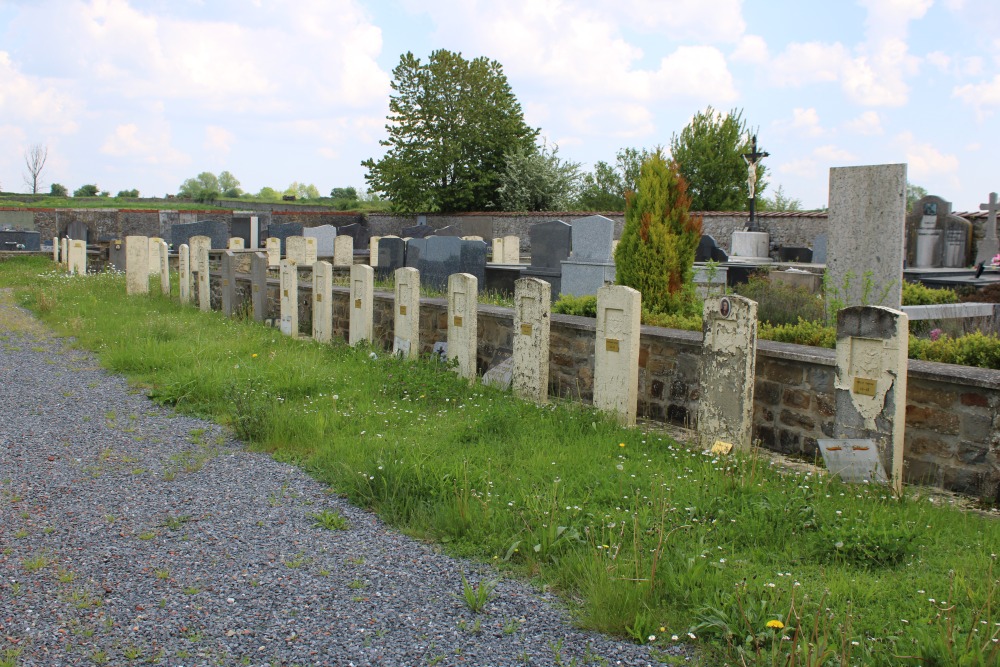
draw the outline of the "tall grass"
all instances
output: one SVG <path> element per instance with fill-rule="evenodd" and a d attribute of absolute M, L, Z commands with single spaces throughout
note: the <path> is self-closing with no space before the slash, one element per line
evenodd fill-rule
<path fill-rule="evenodd" d="M 688 449 L 655 430 L 624 429 L 587 407 L 563 403 L 539 407 L 482 385 L 467 386 L 448 366 L 428 359 L 401 361 L 381 351 L 292 340 L 268 328 L 186 308 L 158 295 L 127 299 L 122 276 L 64 277 L 45 260 L 0 261 L 0 286 L 14 286 L 16 297 L 58 332 L 75 336 L 75 345 L 94 350 L 106 367 L 126 375 L 156 400 L 228 425 L 258 448 L 299 466 L 411 535 L 441 542 L 450 552 L 491 562 L 514 576 L 532 577 L 563 595 L 584 626 L 660 646 L 679 640 L 703 646 L 707 663 L 763 664 L 996 664 L 997 589 L 992 563 L 1000 549 L 1000 530 L 993 519 L 955 509 L 913 491 L 898 499 L 881 487 L 845 485 L 810 472 L 784 470 L 759 454 L 721 458 Z"/>

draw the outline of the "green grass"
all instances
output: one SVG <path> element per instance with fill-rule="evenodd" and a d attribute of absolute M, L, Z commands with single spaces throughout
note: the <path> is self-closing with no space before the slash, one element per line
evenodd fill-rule
<path fill-rule="evenodd" d="M 797 664 L 996 664 L 1000 598 L 993 567 L 1000 548 L 1000 528 L 992 518 L 956 510 L 913 491 L 898 499 L 880 487 L 847 486 L 811 473 L 781 469 L 764 456 L 720 458 L 689 450 L 660 433 L 622 428 L 589 408 L 561 403 L 540 408 L 488 387 L 467 385 L 445 365 L 427 360 L 404 361 L 345 346 L 291 340 L 270 329 L 183 307 L 161 296 L 125 298 L 124 277 L 105 275 L 70 278 L 50 272 L 51 263 L 39 257 L 0 262 L 0 286 L 14 286 L 17 301 L 35 310 L 47 325 L 98 355 L 103 365 L 180 411 L 244 428 L 254 447 L 298 465 L 359 505 L 370 508 L 408 534 L 441 543 L 450 553 L 493 563 L 507 576 L 530 578 L 564 596 L 583 626 L 663 647 L 675 636 L 704 648 L 706 664 L 788 664 L 783 654 L 794 651 Z M 242 403 L 228 400 L 234 393 L 246 395 Z"/>

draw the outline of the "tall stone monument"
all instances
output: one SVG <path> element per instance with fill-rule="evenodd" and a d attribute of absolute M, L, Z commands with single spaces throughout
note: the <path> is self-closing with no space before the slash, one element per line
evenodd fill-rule
<path fill-rule="evenodd" d="M 969 266 L 972 260 L 971 253 L 973 230 L 970 222 L 951 213 L 952 204 L 938 196 L 926 196 L 915 203 L 911 212 L 906 219 L 907 247 L 907 266 L 917 268 L 960 268 Z"/>
<path fill-rule="evenodd" d="M 993 258 L 1000 254 L 1000 242 L 998 242 L 997 229 L 997 213 L 1000 212 L 1000 205 L 997 193 L 994 192 L 990 194 L 988 203 L 984 203 L 980 205 L 980 209 L 987 212 L 984 238 L 979 241 L 975 263 L 983 262 L 988 265 L 992 262 Z"/>

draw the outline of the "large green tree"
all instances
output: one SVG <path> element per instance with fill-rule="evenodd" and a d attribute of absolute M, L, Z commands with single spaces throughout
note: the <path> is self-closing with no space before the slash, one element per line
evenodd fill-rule
<path fill-rule="evenodd" d="M 636 190 L 641 164 L 652 154 L 647 149 L 623 148 L 617 152 L 614 166 L 601 160 L 596 163 L 593 172 L 584 175 L 576 204 L 578 209 L 593 211 L 624 211 L 627 192 Z"/>
<path fill-rule="evenodd" d="M 209 202 L 218 199 L 222 192 L 218 177 L 210 172 L 202 172 L 195 177 L 186 179 L 179 188 L 178 196 L 195 200 L 201 202 Z"/>
<path fill-rule="evenodd" d="M 676 164 L 667 162 L 658 148 L 642 163 L 636 190 L 628 192 L 625 213 L 625 224 L 615 255 L 617 283 L 635 288 L 642 293 L 643 308 L 655 312 L 692 314 L 695 302 L 692 278 L 695 252 L 701 235 L 701 218 L 689 216 L 690 201 L 686 193 L 686 184 Z"/>
<path fill-rule="evenodd" d="M 681 174 L 687 182 L 692 211 L 740 211 L 749 209 L 748 166 L 741 155 L 750 152 L 751 134 L 742 116 L 742 110 L 733 109 L 727 114 L 718 113 L 710 106 L 703 112 L 699 112 L 681 132 L 672 136 L 670 144 L 672 159 L 678 164 Z M 756 191 L 759 196 L 764 190 L 766 169 L 761 163 L 756 166 Z"/>
<path fill-rule="evenodd" d="M 437 49 L 424 64 L 410 52 L 403 54 L 393 74 L 387 139 L 379 142 L 389 150 L 377 161 L 371 158 L 361 164 L 369 170 L 365 177 L 370 189 L 386 195 L 397 210 L 448 212 L 499 209 L 500 174 L 506 166 L 506 155 L 533 148 L 538 131 L 525 125 L 522 109 L 511 89 L 500 63 L 481 57 L 466 61 L 459 53 Z"/>
<path fill-rule="evenodd" d="M 538 147 L 520 148 L 507 154 L 505 167 L 500 176 L 499 193 L 501 208 L 506 211 L 537 211 L 568 210 L 575 198 L 580 182 L 579 163 L 564 160 L 558 156 L 558 146 L 554 144 L 551 149 L 544 143 Z"/>

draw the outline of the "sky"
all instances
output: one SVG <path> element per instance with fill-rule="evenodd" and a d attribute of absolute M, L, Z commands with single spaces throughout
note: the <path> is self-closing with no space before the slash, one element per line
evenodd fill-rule
<path fill-rule="evenodd" d="M 49 150 L 42 186 L 57 182 L 72 190 L 91 182 L 112 193 L 136 187 L 143 196 L 165 196 L 197 173 L 231 171 L 251 193 L 267 185 L 281 191 L 294 181 L 315 184 L 324 195 L 334 187 L 365 188 L 363 160 L 381 156 L 393 69 L 406 51 L 422 59 L 441 48 L 500 61 L 529 124 L 564 157 L 589 170 L 597 160 L 612 161 L 620 148 L 667 146 L 699 110 L 740 110 L 766 152 L 768 195 L 778 186 L 808 209 L 826 207 L 830 167 L 906 162 L 910 182 L 953 202 L 954 211 L 977 210 L 1000 185 L 996 146 L 1000 135 L 1000 0 L 965 0 L 477 0 L 0 0 L 0 191 L 26 192 L 24 155 L 28 146 L 42 144 Z"/>

